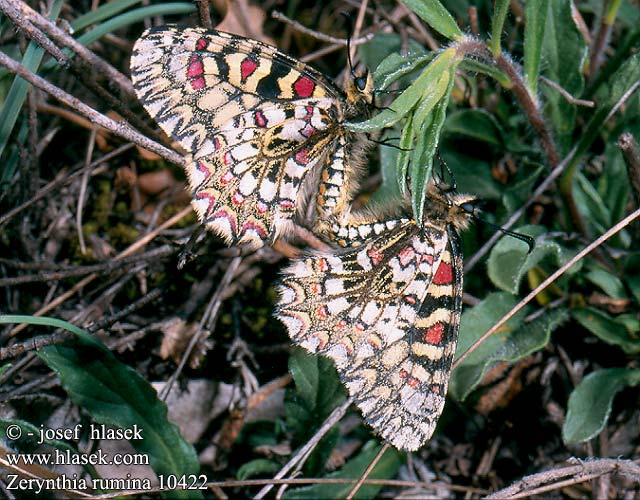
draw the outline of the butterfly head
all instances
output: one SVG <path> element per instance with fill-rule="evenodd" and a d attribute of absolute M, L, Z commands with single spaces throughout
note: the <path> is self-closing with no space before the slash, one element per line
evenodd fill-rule
<path fill-rule="evenodd" d="M 374 93 L 374 89 L 373 78 L 370 72 L 367 71 L 364 75 L 360 75 L 352 74 L 352 78 L 347 79 L 345 89 L 347 100 L 351 103 L 357 104 L 361 103 L 366 105 L 370 105 L 373 103 Z"/>
<path fill-rule="evenodd" d="M 452 189 L 447 189 L 438 183 L 432 181 L 428 187 L 427 203 L 425 207 L 425 218 L 434 221 L 439 221 L 443 222 L 447 225 L 452 225 L 456 230 L 460 231 L 467 228 L 471 219 L 477 217 L 477 214 L 483 202 L 471 195 L 460 193 Z"/>

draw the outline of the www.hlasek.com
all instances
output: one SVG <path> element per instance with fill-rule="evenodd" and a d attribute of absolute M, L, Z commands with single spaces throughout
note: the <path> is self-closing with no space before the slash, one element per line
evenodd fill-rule
<path fill-rule="evenodd" d="M 44 490 L 60 491 L 65 490 L 135 490 L 144 491 L 159 487 L 161 489 L 206 489 L 207 478 L 203 475 L 186 475 L 182 476 L 166 475 L 158 475 L 159 484 L 153 485 L 149 478 L 137 478 L 128 473 L 123 478 L 89 478 L 79 477 L 77 473 L 70 476 L 63 474 L 47 478 L 25 478 L 17 474 L 8 474 L 7 490 L 29 491 L 37 494 Z M 121 453 L 109 454 L 100 449 L 91 453 L 81 453 L 66 449 L 56 449 L 49 453 L 7 453 L 6 460 L 9 465 L 22 467 L 36 465 L 45 467 L 63 465 L 111 465 L 120 466 L 149 465 L 149 456 L 141 453 Z M 124 439 L 132 441 L 143 439 L 142 430 L 136 425 L 129 429 L 109 428 L 103 425 L 89 424 L 88 435 L 94 440 L 120 440 Z M 25 432 L 28 437 L 37 437 L 37 444 L 50 444 L 54 440 L 80 440 L 83 425 L 79 424 L 72 428 L 60 429 L 48 429 L 41 426 L 38 432 Z M 22 428 L 16 424 L 11 424 L 5 428 L 6 437 L 14 441 L 22 438 Z"/>

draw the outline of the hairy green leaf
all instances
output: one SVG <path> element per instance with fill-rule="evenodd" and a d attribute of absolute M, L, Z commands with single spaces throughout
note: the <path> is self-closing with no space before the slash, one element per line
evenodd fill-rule
<path fill-rule="evenodd" d="M 105 346 L 86 333 L 77 334 L 77 341 L 72 344 L 49 346 L 37 352 L 41 359 L 58 374 L 62 385 L 74 403 L 86 410 L 96 422 L 128 430 L 137 425 L 143 436 L 143 440 L 131 440 L 132 446 L 140 453 L 147 455 L 155 472 L 159 474 L 196 474 L 200 468 L 194 448 L 182 438 L 177 427 L 167 419 L 167 408 L 164 402 L 160 401 L 151 385 L 133 369 L 119 362 Z M 200 491 L 177 490 L 166 495 L 173 498 L 202 498 Z"/>
<path fill-rule="evenodd" d="M 640 384 L 640 369 L 611 368 L 597 371 L 586 376 L 574 390 L 569 398 L 567 414 L 562 430 L 563 441 L 568 445 L 575 444 L 589 440 L 599 434 L 604 427 L 609 417 L 614 397 L 620 390 L 627 386 L 635 386 Z"/>

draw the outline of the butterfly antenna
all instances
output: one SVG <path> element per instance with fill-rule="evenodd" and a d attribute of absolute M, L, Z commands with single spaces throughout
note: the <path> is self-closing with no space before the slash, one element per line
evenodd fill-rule
<path fill-rule="evenodd" d="M 531 236 L 508 230 L 481 217 L 475 212 L 478 204 L 477 199 L 475 204 L 473 201 L 462 204 L 460 208 L 470 215 L 474 220 L 481 222 L 498 231 L 506 235 L 510 236 L 527 244 L 529 248 L 528 251 L 529 255 L 535 247 L 535 240 Z"/>
<path fill-rule="evenodd" d="M 344 11 L 340 13 L 345 19 L 347 26 L 348 30 L 347 41 L 347 55 L 348 63 L 351 75 L 354 80 L 358 78 L 355 71 L 351 56 L 351 42 L 353 30 L 353 20 L 352 16 L 348 13 Z"/>

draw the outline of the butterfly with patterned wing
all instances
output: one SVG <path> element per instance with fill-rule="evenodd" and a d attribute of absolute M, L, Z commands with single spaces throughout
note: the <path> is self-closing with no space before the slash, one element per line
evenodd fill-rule
<path fill-rule="evenodd" d="M 316 70 L 261 42 L 219 31 L 165 26 L 148 30 L 135 42 L 130 65 L 134 89 L 142 105 L 159 126 L 187 152 L 187 171 L 194 209 L 205 226 L 225 239 L 228 244 L 243 244 L 251 248 L 257 248 L 288 233 L 296 216 L 302 216 L 309 203 L 314 203 L 316 217 L 325 219 L 345 211 L 357 183 L 361 141 L 343 126 L 344 122 L 366 114 L 372 103 L 372 78 L 348 79 L 344 92 Z"/>
<path fill-rule="evenodd" d="M 431 437 L 443 408 L 458 334 L 462 303 L 463 268 L 458 232 L 466 228 L 474 208 L 475 198 L 443 189 L 432 181 L 428 188 L 424 225 L 420 228 L 411 216 L 391 218 L 382 223 L 376 214 L 353 215 L 347 223 L 333 223 L 334 240 L 343 247 L 329 252 L 314 252 L 297 260 L 285 270 L 279 290 L 281 297 L 274 313 L 285 325 L 293 342 L 313 353 L 321 353 L 334 361 L 341 379 L 369 424 L 386 440 L 400 450 L 416 451 Z"/>

